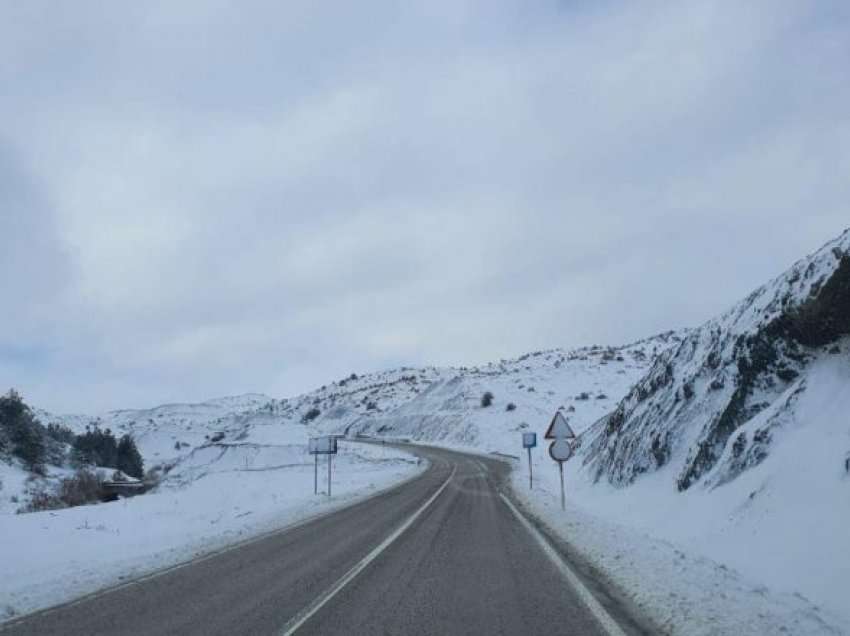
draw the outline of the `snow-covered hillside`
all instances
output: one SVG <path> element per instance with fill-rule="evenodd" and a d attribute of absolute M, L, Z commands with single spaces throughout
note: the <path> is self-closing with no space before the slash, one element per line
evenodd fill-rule
<path fill-rule="evenodd" d="M 850 338 L 837 343 L 843 353 L 821 356 L 805 369 L 807 388 L 798 394 L 781 434 L 775 436 L 768 455 L 758 464 L 722 485 L 694 486 L 683 492 L 675 486 L 679 468 L 674 462 L 640 476 L 627 486 L 594 481 L 595 469 L 582 466 L 579 456 L 566 464 L 567 511 L 560 512 L 557 469 L 544 452 L 535 453 L 535 491 L 525 496 L 530 506 L 624 589 L 629 597 L 674 634 L 850 634 L 850 497 L 850 476 L 842 460 L 850 441 Z M 515 489 L 522 494 L 527 488 L 525 463 L 516 465 Z"/>
<path fill-rule="evenodd" d="M 809 426 L 813 435 L 821 434 L 820 418 L 801 418 L 798 407 L 807 391 L 818 391 L 824 379 L 810 377 L 813 369 L 822 369 L 831 356 L 839 359 L 838 369 L 850 362 L 840 338 L 850 334 L 850 230 L 812 255 L 796 263 L 789 271 L 762 287 L 726 313 L 691 332 L 678 347 L 659 357 L 650 371 L 594 430 L 585 460 L 597 478 L 604 477 L 617 486 L 630 483 L 639 475 L 669 465 L 675 466 L 677 488 L 683 491 L 699 483 L 709 486 L 722 485 L 765 460 L 782 437 L 803 426 Z M 833 467 L 836 477 L 843 472 L 845 456 L 850 450 L 850 438 L 819 460 Z"/>
<path fill-rule="evenodd" d="M 214 399 L 200 403 L 188 404 L 167 404 L 148 409 L 131 409 L 112 411 L 96 415 L 56 415 L 40 409 L 34 409 L 34 413 L 43 424 L 61 424 L 81 434 L 89 425 L 111 430 L 117 435 L 132 434 L 148 467 L 171 463 L 188 454 L 193 449 L 208 443 L 211 438 L 232 439 L 244 433 L 250 427 L 247 418 L 252 414 L 258 413 L 262 407 L 270 402 L 272 398 L 259 394 L 247 394 Z"/>
<path fill-rule="evenodd" d="M 577 430 L 582 430 L 607 412 L 649 367 L 656 356 L 679 342 L 683 335 L 671 332 L 622 347 L 593 346 L 572 351 L 546 350 L 478 367 L 400 369 L 343 378 L 303 395 L 277 401 L 259 393 L 218 399 L 196 404 L 168 404 L 149 409 L 113 411 L 94 416 L 57 416 L 38 409 L 34 412 L 43 424 L 62 424 L 79 433 L 92 426 L 112 430 L 116 435 L 133 434 L 147 468 L 164 481 L 160 488 L 185 486 L 212 473 L 294 466 L 306 462 L 305 447 L 308 436 L 329 433 L 409 438 L 416 441 L 512 454 L 519 451 L 519 432 L 545 424 L 557 408 L 569 413 Z M 9 465 L 5 473 L 4 508 L 11 512 L 23 506 L 34 493 L 69 475 L 69 469 L 48 465 L 48 479 L 30 478 L 22 468 Z M 493 395 L 492 405 L 482 408 L 481 400 L 486 391 Z"/>
<path fill-rule="evenodd" d="M 849 619 L 850 599 L 846 591 L 850 575 L 850 230 L 756 291 L 729 311 L 687 334 L 679 345 L 662 354 L 647 373 L 612 411 L 585 433 L 580 456 L 566 467 L 573 500 L 584 511 L 643 531 L 735 569 L 759 584 L 810 599 Z"/>
<path fill-rule="evenodd" d="M 218 399 L 196 404 L 170 404 L 142 410 L 118 410 L 94 416 L 59 416 L 36 409 L 36 415 L 45 424 L 60 423 L 80 433 L 89 425 L 111 430 L 116 434 L 132 433 L 148 468 L 161 465 L 170 469 L 208 449 L 238 444 L 274 445 L 304 443 L 309 435 L 338 434 L 406 437 L 418 441 L 505 452 L 516 451 L 518 431 L 547 422 L 557 408 L 569 413 L 577 429 L 581 431 L 613 408 L 660 353 L 679 343 L 686 332 L 670 332 L 621 347 L 592 346 L 570 351 L 558 349 L 540 351 L 478 367 L 446 367 L 402 368 L 357 376 L 353 374 L 294 398 L 274 399 L 259 393 Z M 484 392 L 493 393 L 493 404 L 485 409 L 480 404 Z"/>
<path fill-rule="evenodd" d="M 611 409 L 649 367 L 656 355 L 680 342 L 681 334 L 670 332 L 623 347 L 589 347 L 568 352 L 558 349 L 532 353 L 513 360 L 505 360 L 480 367 L 444 371 L 440 377 L 413 399 L 387 412 L 353 421 L 349 430 L 361 434 L 405 437 L 417 441 L 515 454 L 521 451 L 521 431 L 544 427 L 558 409 L 566 412 L 577 430 L 583 430 Z M 482 397 L 489 392 L 493 397 L 492 405 L 482 407 Z"/>

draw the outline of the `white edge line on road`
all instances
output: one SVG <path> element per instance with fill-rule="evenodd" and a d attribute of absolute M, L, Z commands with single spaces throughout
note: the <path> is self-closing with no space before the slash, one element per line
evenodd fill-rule
<path fill-rule="evenodd" d="M 280 636 L 289 636 L 293 634 L 307 621 L 337 594 L 397 539 L 404 533 L 425 510 L 429 507 L 446 488 L 454 476 L 457 469 L 456 464 L 447 479 L 432 496 L 397 528 L 359 562 L 354 566 L 336 582 L 316 598 L 311 604 L 302 610 L 286 623 L 280 632 Z"/>
<path fill-rule="evenodd" d="M 284 526 L 206 551 L 199 547 L 200 554 L 183 561 L 168 565 L 123 582 L 109 585 L 63 602 L 4 620 L 0 620 L 0 632 L 6 631 L 37 616 L 48 615 L 146 582 L 172 573 L 183 568 L 195 565 L 276 536 L 285 534 L 378 497 L 394 489 L 399 488 L 423 476 L 430 467 L 426 465 L 425 469 L 399 482 L 391 484 L 365 496 L 356 495 L 350 499 L 337 500 L 329 509 L 320 511 L 303 518 L 295 520 Z"/>
<path fill-rule="evenodd" d="M 501 498 L 516 517 L 537 542 L 546 555 L 573 588 L 609 636 L 627 636 L 622 629 L 581 581 L 557 551 L 553 548 L 549 542 L 514 505 L 504 493 L 500 493 Z"/>

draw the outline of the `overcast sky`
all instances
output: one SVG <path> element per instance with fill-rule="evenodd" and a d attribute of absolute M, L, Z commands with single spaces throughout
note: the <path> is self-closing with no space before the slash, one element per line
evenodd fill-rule
<path fill-rule="evenodd" d="M 479 363 L 546 347 L 622 342 L 707 320 L 850 225 L 850 2 L 757 2 L 462 1 L 392 2 L 6 2 L 0 3 L 0 390 L 16 386 L 30 403 L 57 411 L 91 412 L 255 391 L 286 397 L 349 374 L 403 365 Z"/>

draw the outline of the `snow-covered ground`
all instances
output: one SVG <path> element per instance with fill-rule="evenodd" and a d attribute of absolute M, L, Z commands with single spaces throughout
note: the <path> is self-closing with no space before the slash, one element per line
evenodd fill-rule
<path fill-rule="evenodd" d="M 313 495 L 313 460 L 306 452 L 306 432 L 301 428 L 276 438 L 277 445 L 248 440 L 228 445 L 210 445 L 193 453 L 175 466 L 156 492 L 111 503 L 18 515 L 0 513 L 0 561 L 3 575 L 0 579 L 0 620 L 50 605 L 168 566 L 355 501 L 417 474 L 425 467 L 403 452 L 360 444 L 342 444 L 334 461 L 332 497 Z M 319 492 L 326 492 L 326 465 L 322 457 L 319 467 Z M 269 431 L 261 431 L 256 437 L 268 436 Z"/>
<path fill-rule="evenodd" d="M 793 582 L 787 579 L 788 567 L 780 567 L 785 585 L 776 585 L 778 580 L 745 574 L 731 565 L 723 548 L 741 539 L 732 533 L 723 540 L 710 541 L 704 546 L 699 545 L 696 530 L 704 513 L 689 523 L 679 519 L 669 531 L 662 523 L 641 529 L 640 515 L 629 514 L 646 505 L 651 514 L 660 510 L 649 497 L 637 495 L 631 498 L 621 493 L 589 496 L 586 492 L 576 492 L 578 481 L 566 476 L 567 504 L 565 512 L 560 509 L 560 495 L 556 464 L 548 459 L 535 462 L 535 489 L 529 493 L 526 469 L 518 464 L 513 474 L 513 490 L 519 497 L 550 529 L 562 537 L 611 581 L 664 633 L 692 636 L 789 634 L 797 636 L 850 634 L 848 616 L 819 605 L 793 589 Z M 833 580 L 836 587 L 829 595 L 838 601 L 847 594 L 847 586 Z M 778 549 L 769 556 L 771 561 L 783 562 L 785 551 Z M 705 554 L 716 552 L 720 558 L 712 559 Z M 749 542 L 737 549 L 745 551 Z M 808 570 L 818 570 L 809 564 Z"/>
<path fill-rule="evenodd" d="M 800 394 L 795 420 L 763 461 L 734 480 L 715 488 L 696 488 L 680 493 L 674 488 L 673 466 L 642 477 L 630 488 L 616 488 L 604 482 L 592 484 L 578 460 L 567 464 L 566 475 L 572 500 L 585 511 L 675 543 L 692 554 L 698 554 L 734 569 L 776 591 L 804 597 L 850 620 L 850 475 L 844 473 L 843 459 L 850 440 L 847 417 L 850 412 L 850 366 L 843 356 L 827 356 L 816 363 L 807 376 L 809 389 Z M 557 488 L 553 463 L 542 452 L 537 455 L 546 489 Z"/>
<path fill-rule="evenodd" d="M 535 369 L 533 385 L 560 389 L 557 400 L 549 396 L 549 408 L 527 405 L 528 391 L 497 376 L 455 381 L 451 386 L 441 385 L 389 416 L 371 424 L 374 431 L 391 422 L 390 433 L 408 435 L 422 443 L 478 452 L 497 452 L 521 458 L 514 465 L 514 489 L 530 508 L 618 584 L 655 623 L 674 634 L 850 634 L 850 476 L 842 471 L 850 439 L 847 416 L 850 411 L 850 366 L 845 355 L 830 354 L 817 359 L 805 376 L 808 390 L 800 392 L 794 413 L 766 459 L 732 480 L 718 486 L 677 491 L 673 466 L 645 475 L 626 488 L 594 481 L 592 466 L 583 466 L 581 454 L 565 464 L 568 506 L 565 513 L 560 510 L 557 466 L 549 457 L 543 435 L 564 391 L 574 397 L 563 400 L 572 426 L 580 435 L 626 393 L 642 369 L 619 363 L 600 365 L 598 360 L 575 360 L 545 376 L 545 369 Z M 526 457 L 521 445 L 521 432 L 536 431 L 540 446 L 533 451 L 535 490 L 528 494 Z M 608 400 L 577 400 L 578 390 L 607 394 Z M 493 406 L 482 409 L 477 400 L 485 389 L 496 395 Z M 508 413 L 503 406 L 510 401 L 524 406 Z"/>
<path fill-rule="evenodd" d="M 782 440 L 764 462 L 723 487 L 677 492 L 669 468 L 644 477 L 626 489 L 594 482 L 580 455 L 565 464 L 567 510 L 560 511 L 557 464 L 549 458 L 544 434 L 554 409 L 546 417 L 528 418 L 528 428 L 518 428 L 505 411 L 470 406 L 469 418 L 476 423 L 479 443 L 462 443 L 431 427 L 437 421 L 453 422 L 460 414 L 437 411 L 427 421 L 433 440 L 418 438 L 419 443 L 474 452 L 514 455 L 512 487 L 526 506 L 612 580 L 665 633 L 687 635 L 850 634 L 850 475 L 840 474 L 848 434 L 846 414 L 850 412 L 850 369 L 843 358 L 829 357 L 812 369 L 808 381 L 817 388 L 802 398 L 797 411 L 804 426 Z M 539 445 L 533 452 L 535 490 L 528 492 L 527 458 L 521 446 L 521 432 L 536 431 Z M 570 418 L 577 433 L 585 432 L 593 418 Z M 522 396 L 502 392 L 502 401 Z M 609 384 L 608 392 L 616 399 L 615 385 Z"/>
<path fill-rule="evenodd" d="M 526 460 L 516 463 L 514 489 L 538 515 L 609 574 L 656 622 L 680 634 L 710 634 L 731 633 L 850 634 L 850 476 L 840 474 L 840 457 L 847 440 L 847 415 L 850 411 L 850 369 L 840 357 L 824 359 L 809 377 L 819 389 L 807 393 L 799 407 L 802 426 L 784 438 L 765 461 L 732 482 L 715 489 L 679 492 L 671 486 L 670 469 L 644 477 L 626 489 L 591 482 L 577 457 L 565 465 L 567 512 L 560 511 L 557 464 L 548 458 L 544 446 L 534 452 L 535 490 L 528 493 Z M 823 461 L 833 455 L 835 462 Z"/>
<path fill-rule="evenodd" d="M 657 623 L 677 634 L 710 634 L 731 633 L 850 634 L 850 475 L 844 472 L 845 455 L 850 445 L 850 366 L 845 355 L 827 354 L 813 363 L 805 377 L 806 391 L 791 385 L 787 393 L 799 395 L 793 419 L 784 423 L 785 430 L 763 462 L 720 486 L 676 490 L 673 465 L 643 476 L 627 489 L 594 480 L 591 467 L 583 465 L 581 454 L 565 464 L 568 509 L 560 512 L 557 465 L 549 457 L 543 435 L 557 407 L 525 419 L 529 426 L 520 429 L 511 413 L 495 406 L 482 410 L 473 400 L 485 388 L 494 388 L 499 404 L 527 397 L 523 389 L 491 379 L 456 389 L 470 395 L 467 401 L 441 394 L 427 404 L 408 405 L 404 412 L 431 411 L 428 419 L 415 415 L 407 422 L 395 422 L 394 429 L 412 435 L 424 421 L 419 441 L 447 447 L 520 456 L 514 467 L 514 490 L 557 532 L 611 576 Z M 577 369 L 575 373 L 557 377 L 559 388 L 586 386 L 619 400 L 626 393 L 633 368 L 624 375 L 616 364 Z M 579 399 L 579 409 L 567 414 L 577 433 L 584 433 L 606 405 Z M 528 494 L 526 457 L 521 445 L 521 432 L 536 431 L 540 446 L 532 452 L 536 487 Z M 476 436 L 472 444 L 436 427 L 439 422 L 457 432 L 456 421 L 475 423 Z M 841 351 L 850 351 L 850 341 L 839 343 Z M 539 376 L 534 382 L 541 387 L 549 384 Z"/>

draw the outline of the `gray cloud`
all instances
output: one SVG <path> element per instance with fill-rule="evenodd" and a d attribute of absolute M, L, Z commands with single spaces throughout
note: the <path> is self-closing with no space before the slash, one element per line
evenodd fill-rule
<path fill-rule="evenodd" d="M 0 29 L 0 138 L 8 140 L 0 154 L 3 290 L 19 299 L 21 319 L 3 318 L 0 386 L 18 386 L 31 400 L 55 409 L 89 410 L 254 390 L 285 396 L 350 372 L 402 364 L 478 362 L 541 347 L 625 341 L 668 328 L 699 323 L 848 226 L 850 111 L 850 16 L 844 3 L 660 3 L 521 3 L 508 1 L 314 6 L 310 3 L 146 3 L 131 7 L 94 3 L 65 8 L 35 2 L 4 8 Z"/>

